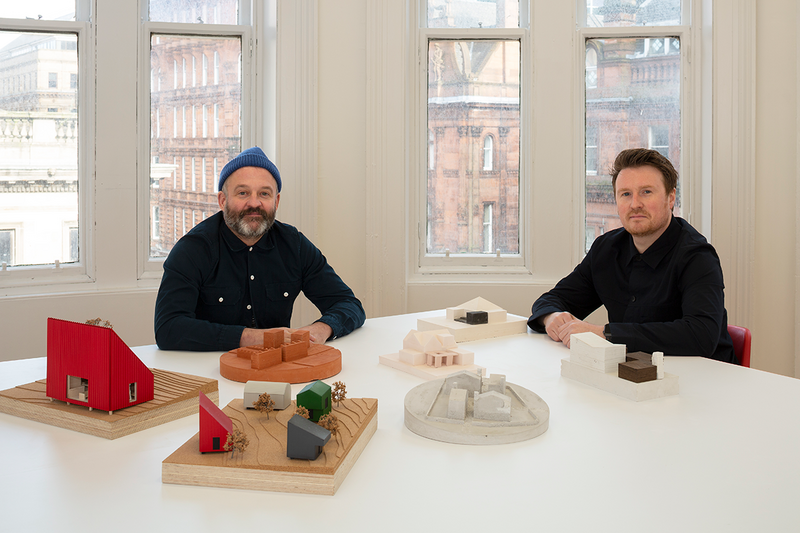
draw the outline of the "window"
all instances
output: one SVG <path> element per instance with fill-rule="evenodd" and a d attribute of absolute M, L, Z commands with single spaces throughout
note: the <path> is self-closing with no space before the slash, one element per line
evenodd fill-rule
<path fill-rule="evenodd" d="M 419 77 L 420 92 L 425 99 L 417 104 L 422 113 L 416 136 L 419 148 L 421 176 L 425 181 L 418 186 L 419 213 L 427 213 L 423 231 L 416 236 L 417 271 L 421 273 L 447 270 L 455 257 L 460 266 L 499 265 L 494 254 L 498 249 L 502 257 L 501 266 L 520 264 L 520 218 L 525 208 L 520 202 L 520 146 L 524 139 L 521 106 L 529 33 L 526 1 L 484 2 L 451 2 L 444 0 L 427 0 L 419 3 L 423 15 L 418 29 L 421 57 L 427 57 L 426 69 Z"/>
<path fill-rule="evenodd" d="M 689 176 L 681 170 L 681 132 L 685 113 L 680 106 L 687 89 L 682 82 L 690 71 L 681 55 L 682 42 L 691 39 L 690 27 L 681 21 L 687 20 L 688 0 L 654 0 L 627 7 L 623 4 L 585 0 L 585 14 L 580 31 L 586 50 L 585 75 L 585 217 L 586 251 L 596 237 L 621 225 L 617 216 L 609 169 L 618 153 L 626 148 L 647 147 L 658 151 L 669 159 L 681 175 L 679 189 Z M 680 205 L 676 202 L 675 214 L 680 216 Z M 597 143 L 602 137 L 604 145 Z"/>
<path fill-rule="evenodd" d="M 197 220 L 193 213 L 218 211 L 216 194 L 207 189 L 205 161 L 212 158 L 215 175 L 219 160 L 226 161 L 241 151 L 243 130 L 251 137 L 253 109 L 250 99 L 252 77 L 250 56 L 242 65 L 241 58 L 245 44 L 250 50 L 251 28 L 248 13 L 244 13 L 238 0 L 194 0 L 186 5 L 170 0 L 150 0 L 145 27 L 148 37 L 150 68 L 181 68 L 179 87 L 163 91 L 151 91 L 145 104 L 156 110 L 166 105 L 181 109 L 181 134 L 150 144 L 150 156 L 163 156 L 162 160 L 179 159 L 182 179 L 176 184 L 164 179 L 153 180 L 155 170 L 150 168 L 150 211 L 157 206 L 161 212 L 175 212 L 173 228 L 161 227 L 157 238 L 153 226 L 140 228 L 150 234 L 143 255 L 142 270 L 160 271 L 160 260 L 168 254 L 175 242 L 194 226 Z M 214 84 L 209 86 L 209 60 L 213 56 Z M 213 113 L 213 124 L 209 124 L 209 113 Z M 209 127 L 213 127 L 213 135 L 209 135 Z M 185 177 L 191 171 L 191 180 Z M 188 197 L 185 191 L 194 191 Z M 248 122 L 242 125 L 243 116 Z"/>
<path fill-rule="evenodd" d="M 64 0 L 34 7 L 38 18 L 30 18 L 30 5 L 26 10 L 23 2 L 6 2 L 0 8 L 0 26 L 0 72 L 3 78 L 0 100 L 0 263 L 5 263 L 0 284 L 4 287 L 50 283 L 59 267 L 58 280 L 87 281 L 87 264 L 81 261 L 79 244 L 89 230 L 83 219 L 91 188 L 83 186 L 91 171 L 86 155 L 93 143 L 87 132 L 93 97 L 91 83 L 79 89 L 79 78 L 91 69 L 93 58 L 86 0 Z M 75 20 L 75 6 L 80 6 L 83 20 Z"/>

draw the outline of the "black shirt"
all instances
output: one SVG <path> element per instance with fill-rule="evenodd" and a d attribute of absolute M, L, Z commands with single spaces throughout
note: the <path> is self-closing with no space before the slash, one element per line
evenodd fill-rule
<path fill-rule="evenodd" d="M 625 344 L 628 352 L 641 351 L 646 352 L 661 351 L 668 355 L 697 355 L 728 362 L 736 363 L 731 339 L 727 331 L 727 315 L 724 305 L 724 283 L 719 259 L 714 249 L 699 232 L 681 218 L 673 217 L 666 231 L 643 253 L 639 254 L 629 233 L 622 227 L 597 238 L 583 261 L 551 290 L 535 301 L 528 324 L 534 331 L 545 332 L 544 328 L 537 319 L 552 312 L 568 311 L 581 320 L 602 305 L 606 307 L 610 324 L 606 328 L 606 339 L 616 344 Z"/>
<path fill-rule="evenodd" d="M 176 243 L 164 263 L 164 271 L 155 307 L 155 334 L 158 348 L 172 350 L 228 350 L 238 347 L 243 328 L 258 328 L 289 327 L 294 301 L 301 291 L 322 313 L 320 321 L 331 326 L 333 338 L 345 335 L 364 324 L 365 314 L 360 302 L 327 262 L 324 256 L 305 236 L 292 226 L 275 221 L 271 229 L 253 246 L 246 245 L 225 224 L 221 211 L 196 226 Z"/>

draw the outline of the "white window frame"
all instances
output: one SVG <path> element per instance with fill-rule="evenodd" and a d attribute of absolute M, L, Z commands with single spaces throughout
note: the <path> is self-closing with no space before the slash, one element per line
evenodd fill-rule
<path fill-rule="evenodd" d="M 681 112 L 680 132 L 681 156 L 680 161 L 681 217 L 693 224 L 700 232 L 708 236 L 710 229 L 703 224 L 702 211 L 709 208 L 710 199 L 701 193 L 703 168 L 708 151 L 703 151 L 704 123 L 710 123 L 710 105 L 705 110 L 702 105 L 704 79 L 702 35 L 704 0 L 682 0 L 682 26 L 663 26 L 593 27 L 581 27 L 581 21 L 585 20 L 585 1 L 578 0 L 577 19 L 578 23 L 575 53 L 575 72 L 579 74 L 581 79 L 585 78 L 586 60 L 586 43 L 591 39 L 654 38 L 678 37 L 680 41 L 681 81 L 679 104 Z M 586 164 L 584 150 L 580 149 L 580 157 L 575 161 L 579 183 L 575 184 L 580 192 L 579 209 L 576 218 L 576 254 L 580 259 L 585 253 L 586 177 Z M 586 84 L 582 83 L 578 88 L 576 133 L 580 136 L 578 147 L 585 147 Z"/>
<path fill-rule="evenodd" d="M 239 0 L 239 25 L 180 23 L 148 22 L 148 0 L 139 0 L 139 10 L 141 21 L 139 39 L 139 65 L 150 65 L 150 43 L 152 34 L 162 34 L 187 36 L 236 37 L 241 38 L 242 50 L 240 57 L 240 81 L 242 85 L 241 118 L 242 147 L 258 144 L 262 136 L 263 120 L 259 118 L 263 105 L 263 96 L 256 73 L 256 67 L 259 63 L 259 43 L 266 41 L 257 37 L 261 35 L 264 17 L 265 3 L 248 0 Z M 161 276 L 164 258 L 150 256 L 150 179 L 149 174 L 150 144 L 144 133 L 149 131 L 150 109 L 150 90 L 140 90 L 138 96 L 139 137 L 138 222 L 138 279 L 157 279 Z M 139 87 L 148 87 L 141 75 L 149 69 L 141 68 Z M 192 137 L 196 136 L 196 118 L 193 112 Z M 184 138 L 186 135 L 186 122 L 184 114 Z"/>
<path fill-rule="evenodd" d="M 471 29 L 427 28 L 427 0 L 411 0 L 409 4 L 411 20 L 417 22 L 411 26 L 411 57 L 417 58 L 410 76 L 411 141 L 413 149 L 409 184 L 411 203 L 411 230 L 409 234 L 410 281 L 422 281 L 447 276 L 454 278 L 469 276 L 477 272 L 490 275 L 505 276 L 531 275 L 529 234 L 530 208 L 524 199 L 528 197 L 528 175 L 530 168 L 528 150 L 523 149 L 523 143 L 531 143 L 531 117 L 533 55 L 529 3 L 536 0 L 520 0 L 519 28 L 477 28 Z M 458 40 L 518 40 L 520 44 L 520 129 L 519 196 L 519 254 L 469 254 L 459 253 L 431 254 L 427 252 L 427 192 L 429 140 L 429 130 L 427 118 L 427 89 L 428 42 L 435 39 Z"/>
<path fill-rule="evenodd" d="M 8 266 L 0 271 L 0 289 L 4 295 L 19 293 L 28 287 L 93 283 L 95 278 L 94 241 L 95 235 L 93 230 L 95 189 L 93 185 L 94 165 L 93 148 L 95 144 L 94 132 L 95 86 L 94 80 L 95 62 L 93 25 L 91 18 L 92 0 L 76 0 L 76 21 L 17 19 L 0 18 L 0 29 L 8 31 L 75 34 L 77 38 L 78 69 L 79 79 L 76 97 L 81 104 L 78 108 L 78 146 L 77 153 L 78 175 L 78 206 L 79 258 L 77 262 L 34 265 Z M 20 254 L 21 231 L 16 234 L 16 253 Z M 142 72 L 143 82 L 147 83 L 149 72 Z M 149 127 L 144 133 L 149 136 Z"/>

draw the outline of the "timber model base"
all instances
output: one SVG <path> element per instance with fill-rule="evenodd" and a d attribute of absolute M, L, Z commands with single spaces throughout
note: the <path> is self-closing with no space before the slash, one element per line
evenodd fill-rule
<path fill-rule="evenodd" d="M 251 409 L 243 409 L 242 399 L 234 399 L 222 411 L 232 419 L 234 429 L 242 430 L 250 441 L 244 452 L 199 453 L 199 432 L 162 462 L 162 483 L 298 493 L 333 495 L 346 477 L 377 428 L 377 399 L 343 399 L 338 406 L 334 404 L 332 411 L 339 421 L 339 430 L 323 448 L 320 456 L 314 460 L 291 459 L 286 456 L 287 422 L 295 414 L 296 406 L 294 401 L 286 410 L 270 413 L 270 417 Z"/>
<path fill-rule="evenodd" d="M 220 374 L 227 379 L 238 382 L 257 381 L 292 383 L 304 383 L 329 378 L 339 373 L 342 367 L 341 352 L 335 348 L 322 344 L 311 344 L 305 357 L 288 362 L 282 362 L 276 365 L 261 369 L 255 369 L 251 367 L 251 360 L 239 357 L 235 349 L 220 356 Z"/>
<path fill-rule="evenodd" d="M 219 397 L 218 380 L 151 368 L 154 375 L 154 400 L 115 411 L 111 415 L 106 411 L 90 410 L 86 407 L 52 400 L 46 396 L 46 379 L 41 380 L 0 392 L 0 412 L 43 423 L 108 439 L 114 439 L 198 413 L 198 391 L 202 391 L 217 404 Z"/>

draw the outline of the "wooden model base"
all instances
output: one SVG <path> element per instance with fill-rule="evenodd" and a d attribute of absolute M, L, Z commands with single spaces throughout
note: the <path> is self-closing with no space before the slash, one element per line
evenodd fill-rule
<path fill-rule="evenodd" d="M 295 401 L 285 410 L 271 413 L 269 418 L 256 411 L 243 408 L 241 399 L 234 399 L 222 411 L 232 419 L 234 428 L 242 430 L 250 441 L 245 452 L 199 453 L 199 432 L 162 462 L 162 483 L 284 492 L 333 495 L 339 487 L 377 428 L 377 399 L 344 399 L 338 407 L 334 404 L 332 412 L 339 420 L 339 431 L 324 447 L 320 456 L 314 461 L 291 459 L 286 456 L 287 421 L 295 414 L 296 406 Z"/>
<path fill-rule="evenodd" d="M 110 414 L 106 411 L 90 410 L 86 407 L 52 400 L 46 396 L 46 379 L 41 380 L 0 392 L 0 412 L 39 422 L 109 439 L 114 439 L 175 420 L 198 412 L 198 391 L 202 391 L 216 403 L 219 397 L 217 380 L 151 368 L 154 375 L 154 400 L 116 411 Z"/>
<path fill-rule="evenodd" d="M 484 324 L 470 325 L 452 320 L 448 320 L 445 316 L 428 318 L 417 320 L 417 330 L 424 331 L 446 329 L 453 335 L 456 342 L 464 342 L 497 337 L 519 334 L 527 332 L 527 318 L 509 314 L 506 321 L 492 324 Z"/>
<path fill-rule="evenodd" d="M 619 378 L 616 371 L 605 373 L 571 362 L 567 359 L 562 359 L 561 375 L 607 392 L 635 401 L 643 401 L 668 396 L 677 395 L 679 389 L 678 376 L 666 373 L 663 379 L 638 383 Z"/>
<path fill-rule="evenodd" d="M 306 357 L 289 362 L 282 362 L 276 365 L 261 369 L 252 369 L 250 360 L 238 357 L 234 350 L 220 356 L 220 374 L 224 377 L 233 381 L 243 382 L 252 381 L 262 381 L 292 383 L 302 383 L 329 378 L 339 373 L 342 367 L 341 352 L 333 347 L 322 344 L 311 344 Z"/>
<path fill-rule="evenodd" d="M 443 378 L 453 373 L 463 371 L 469 371 L 475 373 L 479 370 L 485 370 L 485 368 L 475 364 L 465 365 L 452 365 L 436 367 L 430 366 L 426 364 L 418 365 L 411 365 L 399 360 L 399 353 L 379 356 L 379 362 L 384 365 L 406 372 L 423 379 L 428 380 Z"/>

